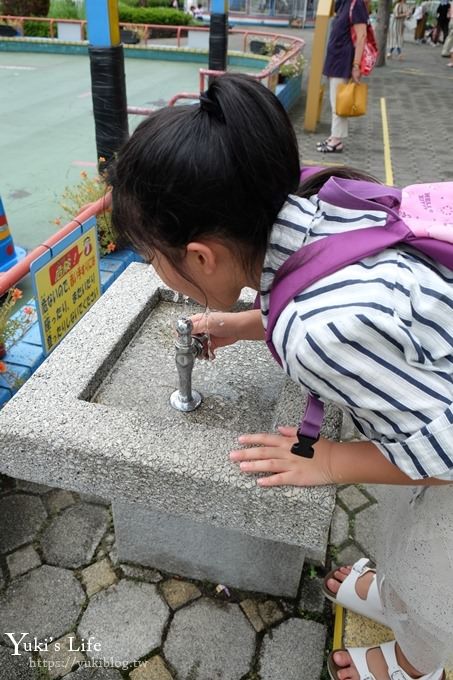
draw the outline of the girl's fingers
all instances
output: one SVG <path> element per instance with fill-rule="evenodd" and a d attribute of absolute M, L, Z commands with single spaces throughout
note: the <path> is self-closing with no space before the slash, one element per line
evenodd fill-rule
<path fill-rule="evenodd" d="M 268 449 L 265 447 L 259 447 L 255 448 L 234 450 L 230 452 L 230 459 L 236 462 L 254 460 L 268 459 L 276 457 L 276 452 L 274 448 Z"/>
<path fill-rule="evenodd" d="M 278 431 L 284 436 L 297 438 L 297 429 L 296 427 L 286 426 L 278 426 Z"/>
<path fill-rule="evenodd" d="M 282 441 L 281 436 L 276 434 L 262 433 L 258 433 L 256 434 L 248 434 L 242 435 L 238 438 L 239 444 L 250 445 L 272 446 L 276 447 L 281 445 Z"/>
<path fill-rule="evenodd" d="M 268 460 L 247 461 L 240 463 L 241 472 L 252 473 L 268 472 L 277 473 L 286 472 L 292 468 L 288 461 L 284 461 L 277 459 L 266 459 Z"/>
<path fill-rule="evenodd" d="M 293 479 L 290 472 L 281 472 L 265 477 L 259 478 L 257 481 L 258 486 L 263 487 L 283 486 L 296 485 L 300 485 L 300 482 Z"/>

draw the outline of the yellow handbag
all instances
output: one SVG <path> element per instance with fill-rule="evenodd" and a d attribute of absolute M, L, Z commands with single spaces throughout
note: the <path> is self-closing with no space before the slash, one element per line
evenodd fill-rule
<path fill-rule="evenodd" d="M 336 99 L 336 114 L 339 116 L 346 117 L 361 116 L 366 114 L 367 108 L 368 85 L 364 83 L 355 83 L 352 79 L 349 83 L 340 83 L 337 88 Z"/>

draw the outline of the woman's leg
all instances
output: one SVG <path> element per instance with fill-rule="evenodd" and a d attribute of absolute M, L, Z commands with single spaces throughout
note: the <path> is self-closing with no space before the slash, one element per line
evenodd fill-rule
<path fill-rule="evenodd" d="M 381 539 L 378 546 L 377 556 L 379 589 L 389 627 L 393 630 L 402 652 L 413 666 L 421 673 L 428 673 L 437 668 L 451 665 L 453 661 L 453 593 L 452 586 L 453 542 L 453 484 L 439 487 L 398 487 L 388 495 L 388 503 L 380 511 Z"/>
<path fill-rule="evenodd" d="M 441 54 L 444 57 L 449 57 L 450 53 L 453 49 L 453 21 L 447 37 L 447 38 L 443 46 Z"/>
<path fill-rule="evenodd" d="M 396 655 L 399 666 L 411 677 L 418 677 L 453 664 L 453 594 L 452 590 L 453 538 L 453 484 L 443 487 L 427 487 L 423 488 L 395 487 L 386 494 L 386 503 L 379 511 L 380 540 L 377 548 L 378 578 L 380 593 L 389 627 L 394 631 L 397 642 Z M 386 664 L 380 648 L 372 648 L 367 653 L 367 662 L 372 675 L 377 678 L 386 677 Z M 333 659 L 341 669 L 341 677 L 358 680 L 358 674 L 348 652 L 334 652 Z M 366 597 L 369 584 L 365 580 L 371 578 L 369 573 L 362 576 L 362 583 L 357 583 L 356 591 L 362 598 Z M 335 592 L 350 570 L 342 568 L 329 585 Z"/>
<path fill-rule="evenodd" d="M 341 78 L 329 78 L 329 85 L 330 103 L 332 111 L 331 132 L 330 141 L 336 144 L 348 136 L 348 118 L 338 116 L 336 113 L 336 97 L 337 89 L 339 84 L 349 82 L 345 79 Z"/>

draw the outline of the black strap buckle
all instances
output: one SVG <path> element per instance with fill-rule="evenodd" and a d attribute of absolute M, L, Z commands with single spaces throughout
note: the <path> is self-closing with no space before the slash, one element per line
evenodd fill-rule
<path fill-rule="evenodd" d="M 314 454 L 314 450 L 313 445 L 319 440 L 319 436 L 315 438 L 306 436 L 298 432 L 297 434 L 298 442 L 293 445 L 291 449 L 291 452 L 296 455 L 307 458 L 313 458 Z"/>

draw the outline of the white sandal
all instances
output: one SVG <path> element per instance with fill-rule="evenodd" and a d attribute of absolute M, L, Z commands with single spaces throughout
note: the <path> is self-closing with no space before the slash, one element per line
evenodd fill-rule
<path fill-rule="evenodd" d="M 327 667 L 331 680 L 338 680 L 338 671 L 342 670 L 342 667 L 338 666 L 333 659 L 333 654 L 338 651 L 344 651 L 348 652 L 361 680 L 375 680 L 368 666 L 366 656 L 369 650 L 375 648 L 380 648 L 388 668 L 388 675 L 391 680 L 414 680 L 399 665 L 396 656 L 395 650 L 396 642 L 392 641 L 381 644 L 377 647 L 375 646 L 359 648 L 349 648 L 342 650 L 335 650 L 329 654 L 327 661 Z M 430 673 L 417 679 L 419 680 L 445 680 L 444 669 L 438 669 Z"/>
<path fill-rule="evenodd" d="M 337 593 L 333 593 L 327 586 L 327 581 L 332 578 L 335 579 L 334 573 L 337 569 L 333 570 L 325 577 L 322 589 L 325 596 L 333 602 L 339 604 L 347 609 L 373 620 L 383 625 L 387 625 L 377 585 L 377 581 L 376 576 L 371 582 L 367 597 L 365 600 L 359 597 L 355 588 L 357 580 L 363 575 L 369 571 L 375 571 L 370 566 L 366 566 L 371 562 L 368 558 L 362 558 L 353 565 L 350 573 L 341 584 Z"/>

